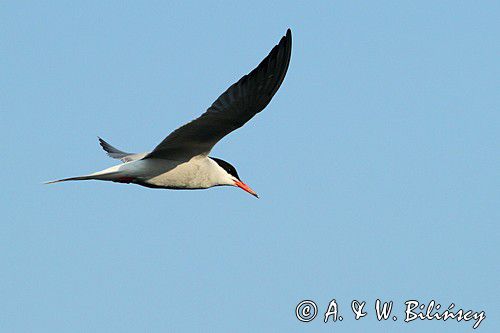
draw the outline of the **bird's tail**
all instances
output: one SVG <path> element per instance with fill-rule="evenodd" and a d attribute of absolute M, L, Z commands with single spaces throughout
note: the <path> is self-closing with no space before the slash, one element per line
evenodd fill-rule
<path fill-rule="evenodd" d="M 73 177 L 56 180 L 45 182 L 43 183 L 46 184 L 51 184 L 68 181 L 84 180 L 88 180 L 95 179 L 91 176 L 89 175 L 87 176 L 83 176 Z"/>
<path fill-rule="evenodd" d="M 70 181 L 89 180 L 103 180 L 116 181 L 121 173 L 119 172 L 110 172 L 106 173 L 98 172 L 93 174 L 81 176 L 67 178 L 56 180 L 46 182 L 43 184 L 52 184 L 62 182 Z"/>

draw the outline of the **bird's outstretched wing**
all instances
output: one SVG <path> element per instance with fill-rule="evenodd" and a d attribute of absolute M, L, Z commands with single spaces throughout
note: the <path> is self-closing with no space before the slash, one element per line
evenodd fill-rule
<path fill-rule="evenodd" d="M 98 137 L 99 141 L 99 143 L 101 146 L 106 152 L 108 156 L 115 159 L 120 159 L 123 163 L 128 162 L 141 159 L 141 158 L 145 157 L 148 153 L 140 153 L 138 154 L 134 153 L 130 153 L 124 152 L 114 147 L 102 139 L 103 138 Z"/>
<path fill-rule="evenodd" d="M 289 65 L 291 55 L 292 41 L 291 32 L 289 28 L 286 33 L 263 61 L 253 70 L 231 86 L 210 106 L 207 111 L 198 118 L 186 124 L 169 134 L 146 158 L 153 158 L 168 159 L 178 157 L 188 158 L 202 154 L 208 155 L 213 146 L 221 139 L 229 133 L 242 126 L 256 114 L 263 110 L 269 103 L 283 81 Z"/>

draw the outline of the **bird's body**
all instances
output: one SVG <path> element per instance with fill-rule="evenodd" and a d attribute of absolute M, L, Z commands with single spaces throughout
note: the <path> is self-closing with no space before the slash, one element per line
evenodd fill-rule
<path fill-rule="evenodd" d="M 203 156 L 196 156 L 187 161 L 164 160 L 158 159 L 141 159 L 123 163 L 89 175 L 64 179 L 59 181 L 92 179 L 125 183 L 133 183 L 144 186 L 154 188 L 179 189 L 203 189 L 212 187 L 218 185 L 232 185 L 232 182 L 227 181 L 227 184 L 223 184 L 226 178 L 226 171 L 219 166 L 214 160 L 209 157 Z"/>
<path fill-rule="evenodd" d="M 230 164 L 220 159 L 208 156 L 213 146 L 223 137 L 243 125 L 256 114 L 265 108 L 280 86 L 284 78 L 288 68 L 291 52 L 291 33 L 289 29 L 286 34 L 263 61 L 254 70 L 227 89 L 212 105 L 207 111 L 198 118 L 180 127 L 165 138 L 153 151 L 137 154 L 124 152 L 115 148 L 100 138 L 99 143 L 111 158 L 120 159 L 123 163 L 95 173 L 83 176 L 67 178 L 50 182 L 51 183 L 74 180 L 99 180 L 123 183 L 132 183 L 153 188 L 178 189 L 204 189 L 216 186 L 222 186 L 226 185 L 239 187 L 256 197 L 258 195 L 240 180 L 235 168 Z"/>
<path fill-rule="evenodd" d="M 129 162 L 124 164 L 126 167 L 124 174 L 130 175 L 134 178 L 131 182 L 148 187 L 156 188 L 179 189 L 204 189 L 219 185 L 233 185 L 232 181 L 226 179 L 226 172 L 213 160 L 210 157 L 198 155 L 185 162 L 172 160 L 148 159 Z"/>

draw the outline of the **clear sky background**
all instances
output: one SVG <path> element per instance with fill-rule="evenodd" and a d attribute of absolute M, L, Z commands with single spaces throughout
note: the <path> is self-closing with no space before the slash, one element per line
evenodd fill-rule
<path fill-rule="evenodd" d="M 78 3 L 2 1 L 0 5 L 0 127 L 1 131 L 0 320 L 0 332 L 388 332 L 472 332 L 472 322 L 403 322 L 405 300 L 413 299 L 487 312 L 478 332 L 491 332 L 499 329 L 500 155 L 500 42 L 499 1 L 287 2 L 82 2 Z M 115 164 L 98 146 L 97 135 L 124 150 L 136 152 L 150 150 L 174 129 L 201 114 L 231 84 L 255 67 L 290 27 L 293 33 L 292 60 L 285 81 L 269 106 L 244 127 L 225 138 L 211 153 L 234 164 L 242 178 L 262 196 L 259 200 L 236 188 L 223 187 L 199 191 L 153 190 L 137 186 L 91 181 L 42 186 L 43 181 L 93 172 Z M 295 307 L 302 299 L 313 299 L 321 312 L 312 323 L 301 323 L 294 316 Z M 375 299 L 393 300 L 398 321 L 378 322 L 373 311 Z M 336 299 L 344 321 L 324 324 L 321 317 L 331 299 Z M 368 317 L 355 322 L 349 304 L 354 299 L 367 301 Z"/>

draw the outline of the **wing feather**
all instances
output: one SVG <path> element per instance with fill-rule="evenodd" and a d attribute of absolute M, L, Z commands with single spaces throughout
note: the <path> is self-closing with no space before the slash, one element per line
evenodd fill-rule
<path fill-rule="evenodd" d="M 167 159 L 177 157 L 187 158 L 202 154 L 208 155 L 213 146 L 221 139 L 229 133 L 242 126 L 267 106 L 279 88 L 284 79 L 290 62 L 292 43 L 291 32 L 288 28 L 286 34 L 257 67 L 228 88 L 200 117 L 178 128 L 165 138 L 146 158 L 163 158 Z"/>

